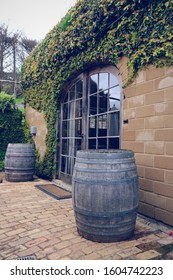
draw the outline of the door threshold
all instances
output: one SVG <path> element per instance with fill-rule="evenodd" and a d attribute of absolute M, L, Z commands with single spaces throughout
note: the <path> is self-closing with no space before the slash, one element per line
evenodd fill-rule
<path fill-rule="evenodd" d="M 72 191 L 72 185 L 65 182 L 61 180 L 57 179 L 54 179 L 52 180 L 54 184 L 66 190 L 71 191 Z"/>

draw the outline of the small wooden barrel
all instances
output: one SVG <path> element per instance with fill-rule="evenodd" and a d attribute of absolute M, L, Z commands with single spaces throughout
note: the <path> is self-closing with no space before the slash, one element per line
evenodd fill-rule
<path fill-rule="evenodd" d="M 138 179 L 134 156 L 134 152 L 127 150 L 88 150 L 84 151 L 78 151 L 73 175 L 72 186 L 73 207 L 74 209 L 77 228 L 80 235 L 89 240 L 100 242 L 109 242 L 125 240 L 129 238 L 133 235 L 135 227 L 138 207 Z"/>
<path fill-rule="evenodd" d="M 33 180 L 33 176 L 35 167 L 35 152 L 34 145 L 32 144 L 8 144 L 8 145 L 5 157 L 5 178 L 7 181 L 14 182 L 18 182 L 29 181 Z"/>

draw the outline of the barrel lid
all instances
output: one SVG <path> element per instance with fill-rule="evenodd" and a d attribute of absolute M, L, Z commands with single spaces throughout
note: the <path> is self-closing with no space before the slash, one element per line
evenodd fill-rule
<path fill-rule="evenodd" d="M 10 143 L 9 142 L 8 147 L 34 147 L 34 144 L 30 144 L 20 143 Z"/>
<path fill-rule="evenodd" d="M 94 150 L 96 149 L 90 150 L 86 149 L 88 150 L 83 150 L 77 151 L 77 157 L 82 158 L 105 158 L 115 158 L 113 159 L 120 158 L 129 158 L 134 157 L 134 152 L 130 150 L 124 149 L 114 149 L 108 150 L 104 149 Z"/>

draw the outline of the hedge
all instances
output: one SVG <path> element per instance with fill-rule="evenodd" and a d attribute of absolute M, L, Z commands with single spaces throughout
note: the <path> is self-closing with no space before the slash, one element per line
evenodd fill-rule
<path fill-rule="evenodd" d="M 22 143 L 31 142 L 32 140 L 29 130 L 25 122 L 24 117 L 21 111 L 17 109 L 15 109 L 15 100 L 13 96 L 9 95 L 4 92 L 0 92 L 0 171 L 2 171 L 4 166 L 4 159 L 8 143 Z"/>

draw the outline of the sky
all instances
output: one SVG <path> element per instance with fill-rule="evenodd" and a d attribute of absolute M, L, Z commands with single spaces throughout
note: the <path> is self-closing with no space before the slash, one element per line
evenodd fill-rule
<path fill-rule="evenodd" d="M 40 41 L 45 38 L 46 34 L 60 21 L 62 17 L 64 17 L 68 10 L 77 3 L 78 0 L 0 0 L 0 24 L 4 23 L 8 25 L 9 29 L 8 28 L 9 32 L 22 31 L 26 36 L 29 39 Z"/>

